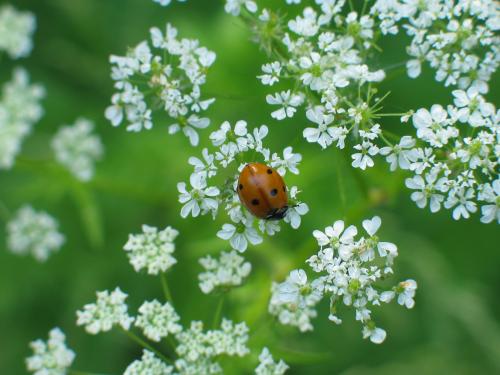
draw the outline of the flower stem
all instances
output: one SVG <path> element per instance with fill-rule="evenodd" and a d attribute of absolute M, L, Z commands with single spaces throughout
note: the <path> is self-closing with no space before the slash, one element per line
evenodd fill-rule
<path fill-rule="evenodd" d="M 213 328 L 216 328 L 219 323 L 222 311 L 223 305 L 224 305 L 225 293 L 223 293 L 220 298 L 218 302 L 216 310 L 213 321 Z"/>
<path fill-rule="evenodd" d="M 159 358 L 168 363 L 172 363 L 172 360 L 168 358 L 159 351 L 153 347 L 148 343 L 132 332 L 124 329 L 121 330 L 130 338 L 141 346 L 150 351 L 154 353 Z"/>
<path fill-rule="evenodd" d="M 170 291 L 165 273 L 161 273 L 161 277 L 160 275 L 162 287 L 166 300 L 172 304 L 173 306 L 173 300 Z"/>

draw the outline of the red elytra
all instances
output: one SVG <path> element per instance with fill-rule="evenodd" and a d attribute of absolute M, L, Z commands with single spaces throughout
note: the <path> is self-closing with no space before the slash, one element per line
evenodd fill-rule
<path fill-rule="evenodd" d="M 287 189 L 283 179 L 276 170 L 262 163 L 249 163 L 244 167 L 239 176 L 237 189 L 240 200 L 253 215 L 259 218 L 269 220 L 279 220 L 284 218 L 288 209 L 288 202 Z"/>

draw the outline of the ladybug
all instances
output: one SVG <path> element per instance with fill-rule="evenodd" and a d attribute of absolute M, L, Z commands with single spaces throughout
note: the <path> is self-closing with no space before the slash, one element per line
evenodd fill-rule
<path fill-rule="evenodd" d="M 287 189 L 283 179 L 276 170 L 262 163 L 250 163 L 243 168 L 239 176 L 237 189 L 240 200 L 253 215 L 259 218 L 269 220 L 279 220 L 284 218 L 289 207 L 288 202 Z"/>

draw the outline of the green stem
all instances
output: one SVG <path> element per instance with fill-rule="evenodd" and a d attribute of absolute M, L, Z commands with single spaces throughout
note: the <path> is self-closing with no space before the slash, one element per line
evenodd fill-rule
<path fill-rule="evenodd" d="M 383 113 L 379 114 L 376 114 L 377 117 L 400 117 L 405 115 L 408 113 Z"/>
<path fill-rule="evenodd" d="M 165 273 L 161 273 L 160 277 L 161 279 L 162 288 L 164 293 L 165 299 L 173 305 L 173 300 L 170 291 Z"/>
<path fill-rule="evenodd" d="M 121 330 L 130 338 L 141 346 L 150 351 L 154 353 L 157 357 L 161 359 L 165 362 L 168 363 L 172 363 L 172 360 L 168 358 L 159 351 L 153 347 L 148 343 L 132 332 L 124 329 Z"/>
<path fill-rule="evenodd" d="M 343 172 L 339 161 L 340 155 L 337 155 L 336 160 L 337 170 L 337 174 L 338 186 L 341 204 L 343 216 L 345 220 L 346 219 L 347 213 L 347 204 L 345 192 L 343 176 Z"/>
<path fill-rule="evenodd" d="M 223 306 L 224 304 L 225 294 L 226 293 L 222 294 L 218 302 L 216 310 L 213 321 L 213 328 L 216 328 L 219 323 L 222 311 Z"/>

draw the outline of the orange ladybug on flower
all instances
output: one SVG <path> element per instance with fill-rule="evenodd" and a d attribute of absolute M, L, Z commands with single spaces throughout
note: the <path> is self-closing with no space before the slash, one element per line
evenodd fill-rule
<path fill-rule="evenodd" d="M 267 220 L 279 220 L 284 218 L 289 208 L 288 201 L 287 188 L 282 177 L 276 170 L 262 163 L 248 163 L 242 170 L 239 176 L 237 190 L 240 200 L 253 215 L 259 218 Z"/>

